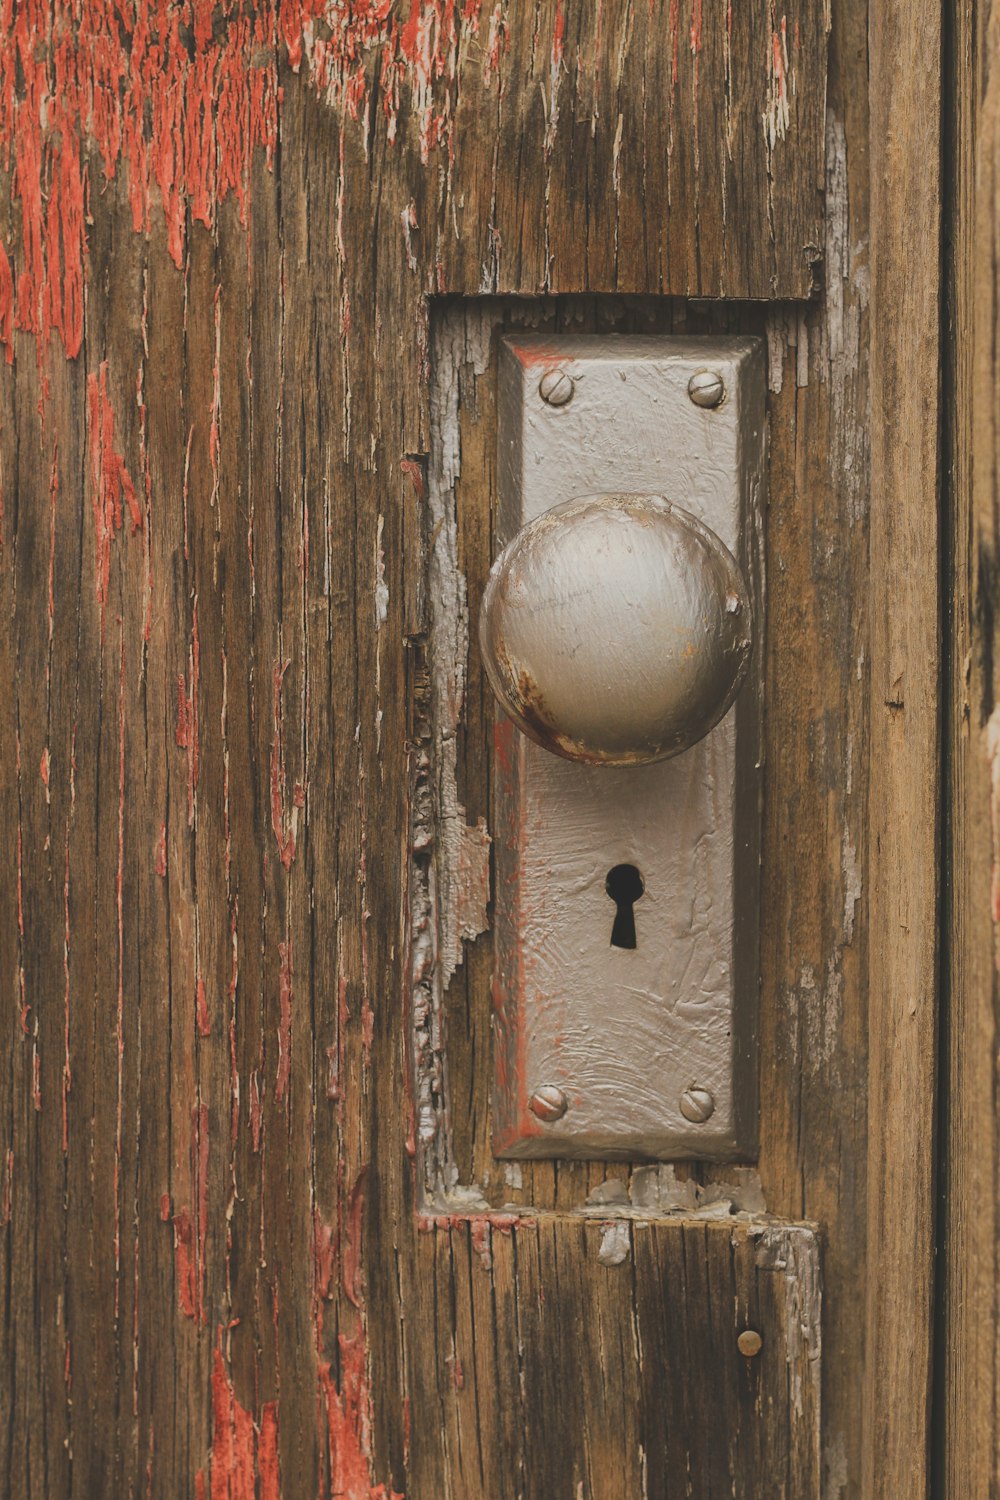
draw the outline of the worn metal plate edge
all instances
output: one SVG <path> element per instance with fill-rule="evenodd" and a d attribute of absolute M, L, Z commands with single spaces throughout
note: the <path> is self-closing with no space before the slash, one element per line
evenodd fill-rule
<path fill-rule="evenodd" d="M 716 497 L 708 509 L 688 499 L 689 508 L 719 532 L 737 554 L 747 574 L 755 604 L 755 660 L 751 680 L 720 730 L 735 740 L 728 794 L 733 838 L 730 1024 L 725 1042 L 728 1091 L 724 1107 L 699 1126 L 684 1120 L 665 1099 L 661 1120 L 629 1123 L 628 1110 L 610 1109 L 600 1128 L 574 1126 L 572 1109 L 560 1121 L 540 1123 L 527 1108 L 531 1090 L 541 1080 L 531 1077 L 531 1020 L 525 1008 L 524 894 L 518 853 L 524 828 L 525 791 L 544 753 L 529 745 L 499 711 L 495 727 L 495 800 L 494 809 L 496 958 L 493 988 L 495 1034 L 493 1105 L 494 1152 L 501 1157 L 596 1157 L 608 1159 L 751 1158 L 756 1150 L 757 1112 L 756 1041 L 759 982 L 758 935 L 759 889 L 761 680 L 763 660 L 763 507 L 766 373 L 763 341 L 751 338 L 684 339 L 661 337 L 578 336 L 565 338 L 526 336 L 505 339 L 501 347 L 498 400 L 498 546 L 541 508 L 536 493 L 525 505 L 523 491 L 531 489 L 541 403 L 531 401 L 541 371 L 556 362 L 571 372 L 582 390 L 588 376 L 605 381 L 633 362 L 649 372 L 668 370 L 675 400 L 690 373 L 708 364 L 723 370 L 727 384 L 726 410 L 733 481 L 729 536 Z M 687 401 L 680 424 L 689 440 L 706 433 L 708 466 L 722 425 L 710 426 L 719 413 L 700 412 Z M 624 479 L 607 471 L 604 489 L 633 487 L 666 492 L 661 468 L 643 485 L 640 462 Z M 576 443 L 569 460 L 584 472 L 574 493 L 601 492 Z M 597 776 L 649 775 L 653 767 L 634 772 L 597 771 Z M 587 439 L 592 448 L 602 435 L 594 426 Z M 697 454 L 681 466 L 689 479 Z M 569 495 L 555 492 L 553 504 Z"/>

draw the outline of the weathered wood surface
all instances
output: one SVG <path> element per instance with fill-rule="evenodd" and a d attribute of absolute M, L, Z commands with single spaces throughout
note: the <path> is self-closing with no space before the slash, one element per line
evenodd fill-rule
<path fill-rule="evenodd" d="M 16 1495 L 370 1496 L 684 1494 L 688 1462 L 704 1465 L 706 1493 L 811 1495 L 859 1493 L 865 1218 L 866 362 L 867 115 L 864 4 L 836 7 L 824 158 L 825 8 L 722 7 L 683 4 L 334 6 L 112 10 L 18 5 L 0 41 L 0 138 L 9 148 L 0 235 L 0 394 L 3 842 L 7 862 L 0 953 L 9 999 L 0 1070 L 0 1356 L 11 1376 L 0 1399 L 0 1487 Z M 581 292 L 792 298 L 812 291 L 818 245 L 825 293 L 811 306 L 709 310 L 660 304 L 657 325 L 766 331 L 772 385 L 760 1182 L 740 1179 L 753 1211 L 822 1224 L 824 1262 L 823 1453 L 815 1452 L 814 1243 L 806 1230 L 783 1230 L 800 1263 L 763 1271 L 746 1225 L 658 1222 L 670 1205 L 636 1172 L 624 1188 L 650 1224 L 593 1226 L 573 1211 L 626 1169 L 536 1167 L 501 1185 L 485 1150 L 487 938 L 466 945 L 444 1014 L 455 1189 L 559 1212 L 515 1227 L 495 1208 L 419 1218 L 406 979 L 422 938 L 405 895 L 426 690 L 427 475 L 434 455 L 427 294 Z M 476 476 L 491 465 L 490 379 L 465 371 L 459 553 L 474 604 L 489 537 Z M 473 655 L 460 746 L 462 818 L 488 816 L 475 744 L 484 699 Z M 649 313 L 598 298 L 542 309 L 581 327 Z M 730 1343 L 756 1305 L 766 1345 L 751 1368 Z M 699 1419 L 663 1421 L 664 1396 L 690 1376 Z M 688 1206 L 727 1196 L 701 1171 Z M 704 1410 L 720 1413 L 717 1445 L 700 1448 Z M 808 1288 L 805 1342 L 785 1346 Z"/>
<path fill-rule="evenodd" d="M 1000 1309 L 996 1300 L 1000 1268 L 1000 1127 L 996 1104 L 996 1064 L 1000 1025 L 1000 928 L 1000 708 L 998 704 L 998 595 L 1000 544 L 997 497 L 1000 450 L 997 275 L 1000 186 L 1000 83 L 995 70 L 1000 48 L 1000 14 L 992 3 L 966 0 L 956 8 L 952 39 L 946 209 L 953 230 L 949 240 L 948 321 L 951 332 L 945 391 L 948 674 L 946 680 L 947 857 L 945 981 L 946 990 L 941 1121 L 941 1337 L 937 1352 L 939 1405 L 937 1491 L 945 1499 L 1000 1496 Z"/>
<path fill-rule="evenodd" d="M 870 880 L 868 1254 L 864 1478 L 866 1495 L 893 1497 L 928 1493 L 934 1262 L 934 1130 L 939 942 L 940 802 L 939 438 L 942 22 L 938 5 L 872 0 L 870 21 L 872 151 L 871 352 L 871 728 L 868 842 Z"/>

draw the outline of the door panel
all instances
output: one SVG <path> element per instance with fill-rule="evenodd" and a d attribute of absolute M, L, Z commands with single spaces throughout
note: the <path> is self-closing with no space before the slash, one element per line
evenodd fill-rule
<path fill-rule="evenodd" d="M 670 4 L 365 4 L 326 6 L 19 9 L 0 45 L 0 137 L 11 147 L 0 225 L 0 567 L 5 879 L 0 954 L 9 999 L 0 1072 L 0 1338 L 10 1379 L 0 1403 L 0 1486 L 23 1496 L 585 1496 L 860 1493 L 865 1236 L 868 688 L 867 190 L 866 6 Z M 494 1162 L 489 1145 L 489 705 L 476 650 L 465 641 L 491 557 L 497 335 L 520 328 L 760 333 L 770 361 L 759 1161 L 736 1168 Z M 461 671 L 452 824 L 441 798 L 441 673 Z M 438 900 L 444 834 L 468 857 L 447 902 Z M 456 562 L 447 579 L 430 567 L 437 527 L 452 528 Z M 461 396 L 447 432 L 433 392 L 455 374 Z M 440 1009 L 422 1018 L 414 991 L 431 971 Z M 735 1345 L 747 1327 L 763 1335 L 756 1358 Z M 420 1140 L 425 1086 L 438 1129 Z"/>

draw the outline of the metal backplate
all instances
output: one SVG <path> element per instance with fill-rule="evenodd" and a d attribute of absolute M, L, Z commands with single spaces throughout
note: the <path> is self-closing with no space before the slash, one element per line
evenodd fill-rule
<path fill-rule="evenodd" d="M 494 1149 L 500 1157 L 725 1157 L 753 1155 L 756 1136 L 755 1026 L 758 992 L 759 760 L 762 609 L 760 557 L 766 385 L 763 347 L 759 339 L 590 336 L 524 337 L 505 339 L 500 355 L 498 551 L 525 523 L 563 500 L 609 492 L 656 492 L 693 513 L 725 542 L 746 571 L 756 620 L 753 664 L 734 707 L 709 735 L 675 759 L 636 768 L 592 767 L 565 761 L 533 744 L 498 710 L 496 723 L 495 904 L 496 909 Z M 616 906 L 605 890 L 608 872 L 623 864 L 637 867 L 645 890 L 634 906 L 636 947 L 611 945 Z M 708 370 L 722 377 L 726 396 L 714 409 L 698 406 L 688 392 L 692 377 Z M 538 390 L 542 376 L 555 368 L 572 378 L 572 399 L 551 405 Z M 629 642 L 606 641 L 615 668 L 628 683 Z"/>

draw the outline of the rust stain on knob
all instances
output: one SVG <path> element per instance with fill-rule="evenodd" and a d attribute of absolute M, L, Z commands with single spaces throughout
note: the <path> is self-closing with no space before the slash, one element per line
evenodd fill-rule
<path fill-rule="evenodd" d="M 740 566 L 719 537 L 684 508 L 661 495 L 610 494 L 586 497 L 555 506 L 523 527 L 496 560 L 485 589 L 480 619 L 480 641 L 488 679 L 502 707 L 528 737 L 559 756 L 596 765 L 627 766 L 662 760 L 682 752 L 707 734 L 729 709 L 745 677 L 751 655 L 753 622 L 749 589 Z"/>

